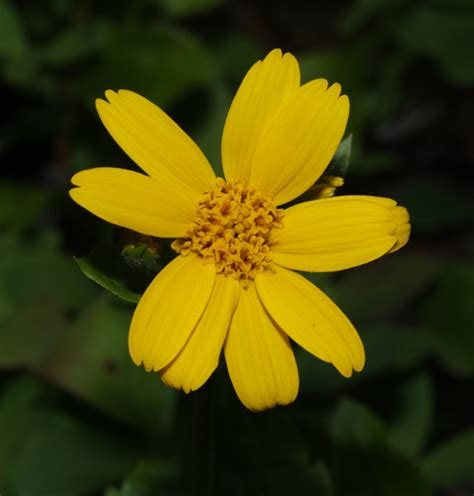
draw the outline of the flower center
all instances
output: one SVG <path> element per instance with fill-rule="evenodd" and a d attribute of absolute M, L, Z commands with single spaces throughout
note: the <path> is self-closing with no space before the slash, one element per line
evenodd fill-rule
<path fill-rule="evenodd" d="M 176 240 L 171 245 L 174 250 L 185 256 L 190 252 L 194 252 L 203 257 L 205 263 L 214 263 L 218 273 L 231 276 L 243 282 L 244 286 L 258 274 L 268 268 L 271 263 L 270 248 L 268 240 L 271 229 L 282 227 L 283 210 L 276 208 L 270 196 L 240 182 L 228 182 L 218 177 L 216 188 L 204 193 L 199 203 L 196 217 L 183 237 Z"/>

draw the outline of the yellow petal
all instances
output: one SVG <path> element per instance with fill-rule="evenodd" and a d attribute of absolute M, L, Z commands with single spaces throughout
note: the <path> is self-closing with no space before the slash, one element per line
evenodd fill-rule
<path fill-rule="evenodd" d="M 273 260 L 280 265 L 293 269 L 316 272 L 336 271 L 353 267 L 369 262 L 391 251 L 408 240 L 410 227 L 407 210 L 397 206 L 395 201 L 385 198 L 365 196 L 343 196 L 307 202 L 288 208 L 285 212 L 283 228 L 272 230 L 270 241 L 272 245 Z"/>
<path fill-rule="evenodd" d="M 197 255 L 190 254 L 185 257 L 179 256 L 172 261 L 158 274 L 142 296 L 133 316 L 129 336 L 129 350 L 134 363 L 140 365 L 142 361 L 147 371 L 153 370 L 158 371 L 170 363 L 180 352 L 203 313 L 212 292 L 216 275 L 214 265 L 210 264 L 205 265 Z"/>
<path fill-rule="evenodd" d="M 297 368 L 292 348 L 287 337 L 281 330 L 270 318 L 259 299 L 253 283 L 245 290 L 241 291 L 240 300 L 234 315 L 225 345 L 225 356 L 228 370 L 235 390 L 242 403 L 248 408 L 255 411 L 260 411 L 279 404 L 283 405 L 293 402 L 297 395 L 299 382 Z"/>
<path fill-rule="evenodd" d="M 72 183 L 80 187 L 70 190 L 70 195 L 78 204 L 99 217 L 109 222 L 144 234 L 162 237 L 178 237 L 183 235 L 195 215 L 200 195 L 186 187 L 178 187 L 176 183 L 161 179 L 151 178 L 143 174 L 116 168 L 96 168 L 79 172 L 72 177 Z"/>
<path fill-rule="evenodd" d="M 343 376 L 350 377 L 353 369 L 357 371 L 362 370 L 365 360 L 365 355 L 362 343 L 356 331 L 348 319 L 336 305 L 322 292 L 301 275 L 281 267 L 276 267 L 274 272 L 268 270 L 258 275 L 255 280 L 259 296 L 268 312 L 277 324 L 296 342 L 305 349 L 317 357 L 334 365 Z"/>
<path fill-rule="evenodd" d="M 108 100 L 96 99 L 96 108 L 104 125 L 114 139 L 136 164 L 152 177 L 162 177 L 182 183 L 200 193 L 215 187 L 215 175 L 205 156 L 189 136 L 168 116 L 160 108 L 136 93 L 126 90 L 120 90 L 116 92 L 109 90 L 105 93 Z"/>
<path fill-rule="evenodd" d="M 346 95 L 339 96 L 341 87 L 336 83 L 327 90 L 327 81 L 319 79 L 303 85 L 284 105 L 266 128 L 260 139 L 252 161 L 250 184 L 273 195 L 276 204 L 283 204 L 297 197 L 314 184 L 324 171 L 332 158 L 344 133 L 349 113 L 349 101 Z"/>
<path fill-rule="evenodd" d="M 217 367 L 221 350 L 227 334 L 232 316 L 238 301 L 240 292 L 240 284 L 236 279 L 229 277 L 217 276 L 214 288 L 208 304 L 202 316 L 184 347 L 176 358 L 160 372 L 163 381 L 168 385 L 183 390 L 188 393 L 201 387 Z"/>
<path fill-rule="evenodd" d="M 257 145 L 261 137 L 263 130 L 286 100 L 297 91 L 300 85 L 300 76 L 298 62 L 289 52 L 283 55 L 280 49 L 275 49 L 268 54 L 265 59 L 254 64 L 243 80 L 235 96 L 226 119 L 222 140 L 222 161 L 226 179 L 247 182 L 250 176 L 250 169 Z"/>

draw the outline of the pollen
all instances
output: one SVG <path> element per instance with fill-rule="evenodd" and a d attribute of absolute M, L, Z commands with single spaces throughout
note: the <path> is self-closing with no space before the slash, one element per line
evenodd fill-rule
<path fill-rule="evenodd" d="M 184 256 L 192 252 L 196 253 L 204 259 L 204 263 L 215 263 L 217 272 L 240 280 L 244 287 L 259 273 L 271 267 L 271 252 L 269 242 L 269 236 L 272 229 L 282 227 L 283 210 L 277 209 L 270 196 L 241 182 L 226 181 L 218 177 L 215 189 L 204 193 L 198 205 L 196 217 L 189 227 L 184 237 L 178 239 L 171 244 L 174 250 Z"/>

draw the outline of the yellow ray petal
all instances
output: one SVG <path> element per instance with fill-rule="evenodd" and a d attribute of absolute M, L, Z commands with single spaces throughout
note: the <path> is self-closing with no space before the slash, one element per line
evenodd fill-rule
<path fill-rule="evenodd" d="M 234 98 L 225 123 L 222 140 L 222 162 L 226 178 L 238 181 L 248 181 L 250 174 L 250 168 L 257 144 L 265 127 L 285 101 L 298 90 L 300 83 L 300 76 L 298 62 L 289 52 L 283 55 L 280 49 L 275 49 L 268 54 L 265 59 L 254 64 L 243 80 Z"/>
<path fill-rule="evenodd" d="M 288 208 L 285 212 L 283 228 L 272 230 L 270 241 L 272 245 L 272 258 L 277 264 L 293 269 L 316 272 L 336 271 L 353 267 L 369 262 L 399 247 L 407 242 L 410 230 L 408 214 L 405 208 L 397 206 L 395 201 L 385 198 L 365 196 L 343 196 L 307 202 Z"/>
<path fill-rule="evenodd" d="M 241 402 L 251 410 L 260 411 L 279 404 L 283 405 L 293 402 L 297 395 L 299 382 L 297 368 L 292 348 L 287 337 L 281 330 L 270 318 L 259 299 L 253 283 L 245 290 L 241 291 L 240 300 L 234 315 L 225 345 L 225 356 L 228 370 L 235 390 Z"/>
<path fill-rule="evenodd" d="M 152 177 L 162 177 L 182 183 L 200 193 L 210 189 L 215 186 L 215 175 L 205 156 L 189 136 L 168 116 L 158 107 L 143 97 L 133 92 L 126 90 L 120 90 L 116 92 L 109 90 L 105 93 L 108 100 L 96 99 L 96 108 L 104 125 L 114 139 L 136 164 Z"/>
<path fill-rule="evenodd" d="M 305 349 L 320 359 L 334 364 L 341 374 L 347 377 L 352 376 L 352 370 L 361 371 L 364 365 L 365 357 L 363 345 L 356 331 L 348 319 L 336 305 L 322 292 L 301 275 L 281 267 L 276 267 L 274 272 L 268 270 L 258 275 L 255 280 L 259 296 L 268 312 L 278 325 L 296 342 Z"/>
<path fill-rule="evenodd" d="M 147 371 L 153 370 L 158 371 L 170 363 L 180 352 L 203 313 L 208 302 L 214 285 L 216 275 L 214 264 L 203 264 L 202 259 L 196 255 L 191 254 L 185 257 L 179 256 L 172 261 L 157 275 L 140 300 L 132 319 L 129 336 L 129 350 L 134 363 L 140 365 L 142 361 Z"/>
<path fill-rule="evenodd" d="M 178 187 L 176 183 L 161 179 L 151 178 L 142 174 L 122 169 L 105 167 L 81 171 L 73 176 L 71 182 L 79 188 L 70 189 L 70 196 L 80 205 L 94 214 L 109 222 L 144 234 L 162 237 L 178 237 L 183 235 L 195 215 L 200 195 L 186 187 Z"/>
<path fill-rule="evenodd" d="M 266 128 L 260 139 L 252 161 L 250 184 L 273 195 L 276 204 L 283 204 L 297 197 L 315 183 L 330 162 L 344 133 L 349 113 L 349 101 L 346 95 L 339 96 L 341 87 L 336 83 L 327 90 L 327 81 L 319 79 L 303 85 L 284 105 Z"/>
<path fill-rule="evenodd" d="M 183 390 L 188 393 L 201 387 L 217 367 L 221 350 L 227 334 L 232 316 L 238 301 L 240 293 L 240 284 L 235 278 L 221 276 L 217 276 L 213 292 L 205 311 L 184 347 L 176 358 L 160 372 L 163 381 L 168 385 Z"/>

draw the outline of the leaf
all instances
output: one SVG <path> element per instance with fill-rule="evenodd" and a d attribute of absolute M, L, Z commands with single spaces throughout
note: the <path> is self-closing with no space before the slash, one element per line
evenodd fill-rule
<path fill-rule="evenodd" d="M 22 183 L 0 182 L 0 228 L 6 228 L 12 231 L 21 231 L 31 227 L 35 224 L 43 213 L 46 205 L 51 196 L 45 189 L 35 186 Z M 17 200 L 21 197 L 21 201 Z"/>
<path fill-rule="evenodd" d="M 366 406 L 351 399 L 344 399 L 339 402 L 336 410 L 331 419 L 331 424 L 330 431 L 332 439 L 337 443 L 361 446 L 369 446 L 385 444 L 385 427 L 382 421 L 375 416 Z"/>
<path fill-rule="evenodd" d="M 388 435 L 389 442 L 393 446 L 395 450 L 406 455 L 411 456 L 418 455 L 423 448 L 430 434 L 433 420 L 434 396 L 434 390 L 432 382 L 428 374 L 422 373 L 403 385 L 398 402 L 398 411 L 396 414 L 394 423 L 390 425 Z"/>
<path fill-rule="evenodd" d="M 79 98 L 89 104 L 109 88 L 118 89 L 129 89 L 141 94 L 162 108 L 175 102 L 189 92 L 210 82 L 214 72 L 214 61 L 206 47 L 191 32 L 168 28 L 142 25 L 117 25 L 110 25 L 110 27 L 105 35 L 104 48 L 101 54 L 100 61 L 91 72 L 83 77 L 75 89 Z"/>
<path fill-rule="evenodd" d="M 425 457 L 421 466 L 423 471 L 431 482 L 440 487 L 449 488 L 459 483 L 465 483 L 471 486 L 474 484 L 474 429 L 468 429 L 438 446 Z"/>
<path fill-rule="evenodd" d="M 25 377 L 12 381 L 0 396 L 0 431 L 2 435 L 0 445 L 0 488 L 3 494 L 14 496 L 44 495 L 51 496 L 80 496 L 99 490 L 123 476 L 137 457 L 136 447 L 129 438 L 107 428 L 99 430 L 86 425 L 68 415 L 61 413 L 51 406 L 58 403 L 58 394 L 41 382 Z"/>
<path fill-rule="evenodd" d="M 434 281 L 439 270 L 440 261 L 427 254 L 420 254 L 397 252 L 364 266 L 351 269 L 343 274 L 339 283 L 334 286 L 333 298 L 354 322 L 369 321 L 373 322 L 378 319 L 385 320 L 405 308 L 427 287 Z"/>
<path fill-rule="evenodd" d="M 461 376 L 472 375 L 474 371 L 474 334 L 471 329 L 474 318 L 474 307 L 472 303 L 472 296 L 474 292 L 474 271 L 471 266 L 460 263 L 452 263 L 446 265 L 438 280 L 434 291 L 420 310 L 421 317 L 426 328 L 425 336 L 437 357 L 445 367 L 453 373 Z"/>
<path fill-rule="evenodd" d="M 333 176 L 338 177 L 345 177 L 348 168 L 350 163 L 351 154 L 352 146 L 352 134 L 349 134 L 339 145 L 337 149 L 333 159 L 327 170 L 325 171 L 325 175 Z"/>
<path fill-rule="evenodd" d="M 42 363 L 55 348 L 63 335 L 68 325 L 64 316 L 63 308 L 56 303 L 48 300 L 42 301 L 38 300 L 25 308 L 6 322 L 0 328 L 0 369 L 4 368 L 33 367 Z"/>
<path fill-rule="evenodd" d="M 69 310 L 77 310 L 92 299 L 96 293 L 93 288 L 81 275 L 77 270 L 72 260 L 59 251 L 59 242 L 56 231 L 44 231 L 40 237 L 29 239 L 24 241 L 19 237 L 11 235 L 0 236 L 0 293 L 5 292 L 11 305 L 8 313 L 4 318 L 12 316 L 16 311 L 36 302 L 53 301 Z"/>
<path fill-rule="evenodd" d="M 142 295 L 127 288 L 127 283 L 124 279 L 122 273 L 114 274 L 116 268 L 109 266 L 110 273 L 105 273 L 103 267 L 100 267 L 101 263 L 99 263 L 105 259 L 100 258 L 96 253 L 91 256 L 87 257 L 74 258 L 83 274 L 96 283 L 116 296 L 125 301 L 132 303 L 138 303 Z"/>
<path fill-rule="evenodd" d="M 11 58 L 16 58 L 25 54 L 27 50 L 27 41 L 22 23 L 21 17 L 12 4 L 7 0 L 0 0 L 0 57 Z"/>
<path fill-rule="evenodd" d="M 19 496 L 33 495 L 66 496 L 82 496 L 102 489 L 108 484 L 119 479 L 129 470 L 137 456 L 136 447 L 117 437 L 107 436 L 103 432 L 90 428 L 63 414 L 51 412 L 45 420 L 43 428 L 35 431 L 25 444 L 17 462 L 15 487 Z"/>
<path fill-rule="evenodd" d="M 174 17 L 187 17 L 204 13 L 216 7 L 222 3 L 222 0 L 158 0 L 159 3 L 166 12 L 168 14 Z"/>
<path fill-rule="evenodd" d="M 410 13 L 399 25 L 399 37 L 406 50 L 419 55 L 429 56 L 439 63 L 442 71 L 449 80 L 458 85 L 466 86 L 474 82 L 474 67 L 471 62 L 472 58 L 471 43 L 474 30 L 474 11 L 471 5 L 459 5 L 454 8 L 449 2 L 444 5 L 423 5 Z"/>
<path fill-rule="evenodd" d="M 331 420 L 330 430 L 331 436 L 336 444 L 336 449 L 329 468 L 335 487 L 335 494 L 349 494 L 353 496 L 379 495 L 390 496 L 430 496 L 430 490 L 416 466 L 408 459 L 393 451 L 387 441 L 387 433 L 385 424 L 364 405 L 353 400 L 344 399 L 339 404 Z"/>
<path fill-rule="evenodd" d="M 40 46 L 36 54 L 41 63 L 54 67 L 60 67 L 77 62 L 85 58 L 93 55 L 102 49 L 105 41 L 106 27 L 102 22 L 89 22 L 70 27 L 58 35 L 50 41 Z"/>
<path fill-rule="evenodd" d="M 128 330 L 132 312 L 127 306 L 121 305 L 105 296 L 95 301 L 66 334 L 56 350 L 39 369 L 42 374 L 82 400 L 112 417 L 153 435 L 163 432 L 170 424 L 174 398 L 174 391 L 162 385 L 158 374 L 145 372 L 143 368 L 134 365 L 128 353 Z"/>
<path fill-rule="evenodd" d="M 166 485 L 171 479 L 177 475 L 177 468 L 173 460 L 160 459 L 156 460 L 142 461 L 138 463 L 127 477 L 119 489 L 113 488 L 109 488 L 106 492 L 104 496 L 154 496 L 158 495 L 163 496 L 170 494 L 166 490 Z"/>

